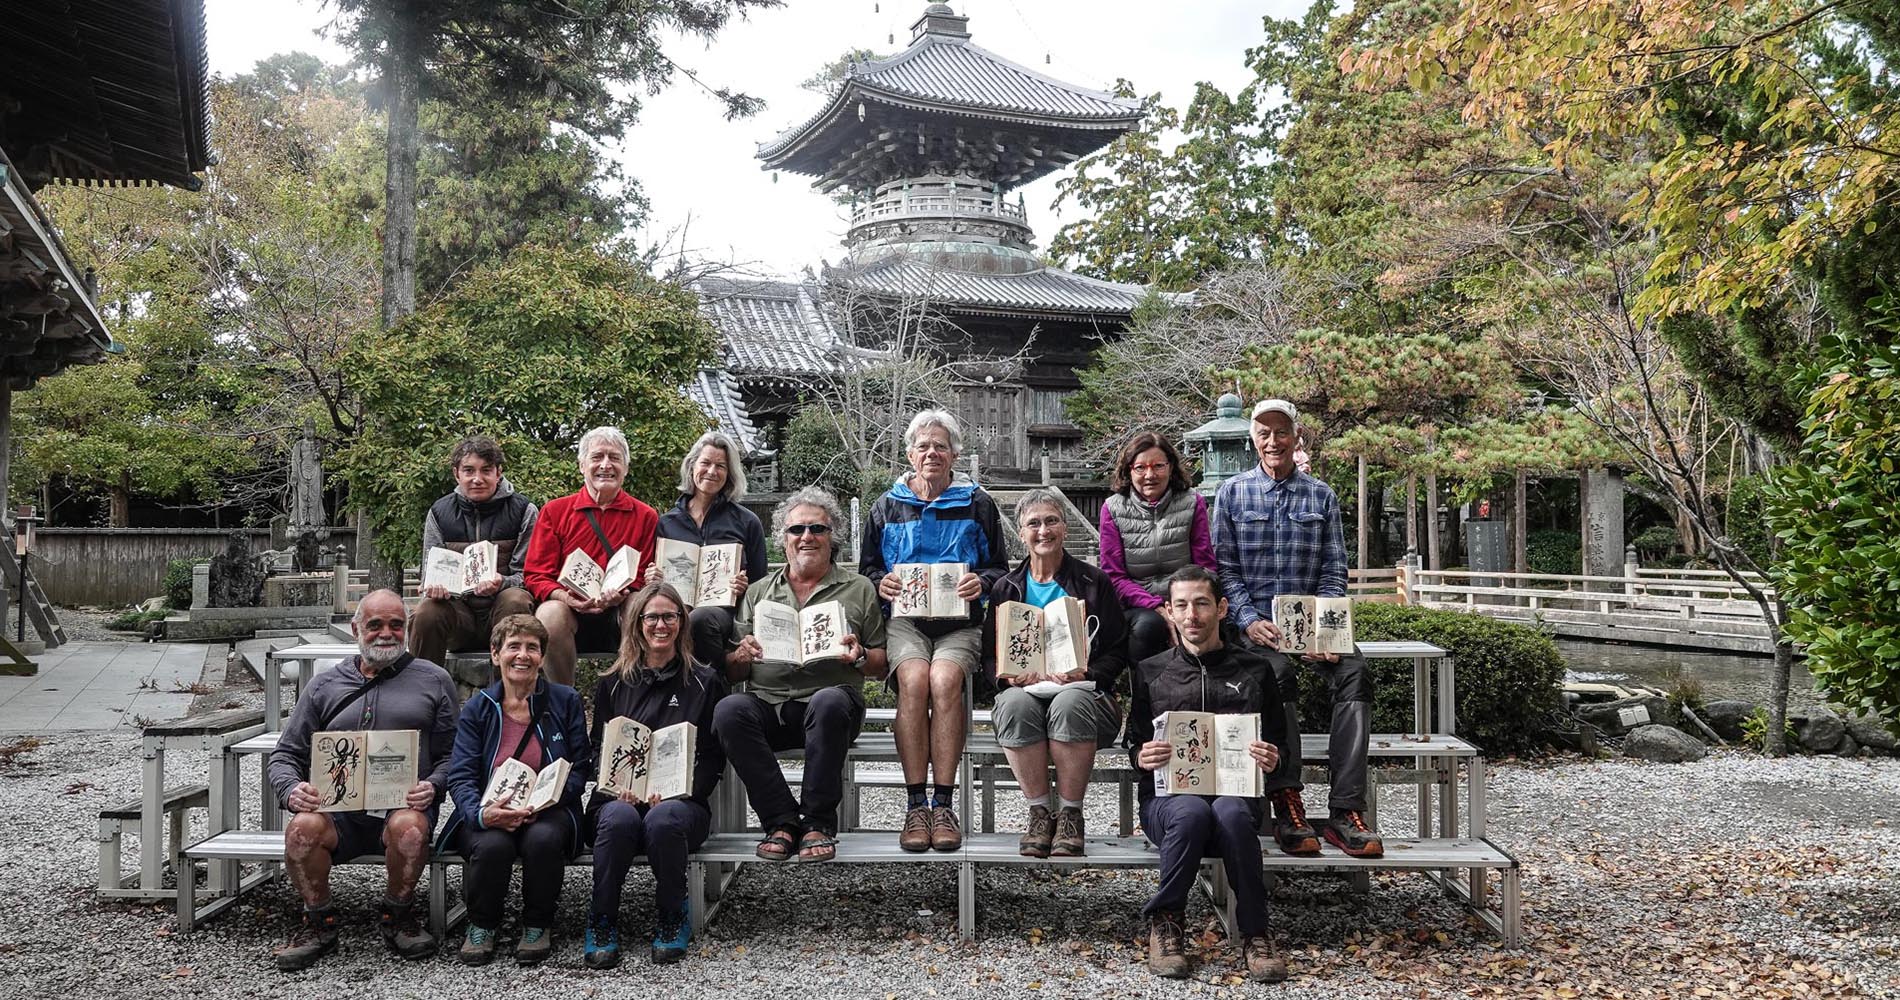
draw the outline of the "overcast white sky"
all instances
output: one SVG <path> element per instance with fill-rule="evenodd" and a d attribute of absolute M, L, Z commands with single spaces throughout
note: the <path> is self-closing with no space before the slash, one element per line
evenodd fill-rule
<path fill-rule="evenodd" d="M 777 181 L 754 160 L 755 145 L 816 112 L 823 98 L 798 87 L 822 65 L 854 46 L 894 53 L 909 43 L 909 26 L 925 8 L 923 0 L 791 0 L 784 6 L 733 24 L 708 47 L 676 39 L 668 54 L 713 86 L 727 86 L 765 98 L 768 108 L 751 120 L 725 123 L 714 100 L 684 79 L 649 101 L 619 154 L 627 175 L 638 179 L 653 208 L 640 242 L 681 246 L 697 256 L 754 264 L 787 275 L 822 259 L 837 260 L 845 225 L 831 201 L 811 190 L 805 178 L 782 174 Z M 1261 41 L 1261 17 L 1297 17 L 1309 0 L 1181 0 L 1168 6 L 1148 0 L 952 0 L 957 12 L 968 15 L 975 44 L 1066 81 L 1104 90 L 1124 76 L 1143 94 L 1159 91 L 1170 105 L 1184 105 L 1198 80 L 1207 80 L 1230 91 L 1246 83 L 1245 50 Z M 300 50 L 342 63 L 348 54 L 319 33 L 332 17 L 316 0 L 206 0 L 213 73 L 235 76 L 270 54 Z M 1055 176 L 1023 188 L 1039 246 L 1045 246 L 1062 221 L 1052 210 Z"/>

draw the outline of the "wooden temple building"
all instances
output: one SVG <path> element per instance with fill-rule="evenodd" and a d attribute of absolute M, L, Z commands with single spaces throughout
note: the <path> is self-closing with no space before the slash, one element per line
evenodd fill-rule
<path fill-rule="evenodd" d="M 97 304 L 91 268 L 73 259 L 34 194 L 49 183 L 120 185 L 166 184 L 196 190 L 201 182 L 195 175 L 210 165 L 207 62 L 203 0 L 0 0 L 0 149 L 0 508 L 10 529 L 14 515 L 6 499 L 13 395 L 73 365 L 99 363 L 118 350 Z M 49 643 L 60 640 L 57 621 L 28 574 L 26 602 L 30 620 Z M 19 593 L 22 571 L 9 543 L 0 558 L 8 587 Z M 7 594 L 0 589 L 0 618 L 4 618 Z"/>
<path fill-rule="evenodd" d="M 1083 433 L 1068 418 L 1064 405 L 1099 338 L 1120 331 L 1148 288 L 1093 279 L 1050 266 L 1039 258 L 1018 188 L 1101 148 L 1141 122 L 1139 103 L 1051 78 L 974 45 L 967 18 L 933 2 L 913 24 L 910 46 L 890 58 L 851 64 L 822 110 L 758 147 L 763 169 L 810 177 L 815 191 L 852 204 L 843 261 L 806 280 L 702 280 L 697 289 L 722 341 L 721 368 L 702 372 L 692 394 L 757 461 L 777 450 L 783 425 L 808 399 L 813 382 L 836 376 L 868 352 L 888 350 L 891 338 L 874 324 L 841 321 L 840 294 L 890 305 L 896 314 L 920 308 L 942 317 L 932 341 L 948 357 L 1007 358 L 1029 345 L 1025 363 L 959 379 L 952 405 L 965 427 L 965 455 L 977 455 L 985 484 L 1040 482 L 1045 455 L 1057 469 L 1071 468 Z"/>

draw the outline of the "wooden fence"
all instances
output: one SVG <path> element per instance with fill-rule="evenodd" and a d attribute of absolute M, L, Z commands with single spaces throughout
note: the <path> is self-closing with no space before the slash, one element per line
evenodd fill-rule
<path fill-rule="evenodd" d="M 38 581 L 52 603 L 65 606 L 126 606 L 161 594 L 165 568 L 174 559 L 208 559 L 224 550 L 229 529 L 167 528 L 40 528 L 35 531 L 32 563 Z M 333 526 L 325 546 L 332 549 L 339 543 L 354 551 L 355 529 Z M 268 528 L 250 528 L 253 553 L 268 548 Z"/>

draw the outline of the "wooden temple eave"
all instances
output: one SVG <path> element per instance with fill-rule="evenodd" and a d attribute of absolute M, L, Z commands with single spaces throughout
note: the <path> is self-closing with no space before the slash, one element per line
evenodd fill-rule
<path fill-rule="evenodd" d="M 115 348 L 95 302 L 88 278 L 75 266 L 44 211 L 10 162 L 0 153 L 0 158 L 0 269 L 0 381 L 19 389 L 70 365 L 101 362 Z"/>

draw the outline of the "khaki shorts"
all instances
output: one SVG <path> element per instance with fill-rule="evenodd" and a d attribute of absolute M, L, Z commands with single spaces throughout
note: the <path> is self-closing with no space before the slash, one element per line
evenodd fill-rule
<path fill-rule="evenodd" d="M 916 659 L 930 661 L 945 660 L 958 664 L 966 674 L 974 670 L 981 658 L 981 627 L 974 625 L 964 627 L 935 638 L 925 635 L 911 619 L 893 618 L 887 622 L 887 651 L 894 678 L 897 665 Z"/>
<path fill-rule="evenodd" d="M 1046 698 L 1032 695 L 1018 687 L 1007 687 L 997 693 L 993 703 L 992 725 L 998 745 L 1009 749 L 1037 745 L 1050 740 L 1067 743 L 1092 743 L 1098 748 L 1109 746 L 1120 733 L 1121 717 L 1114 699 L 1109 693 L 1070 688 Z"/>

